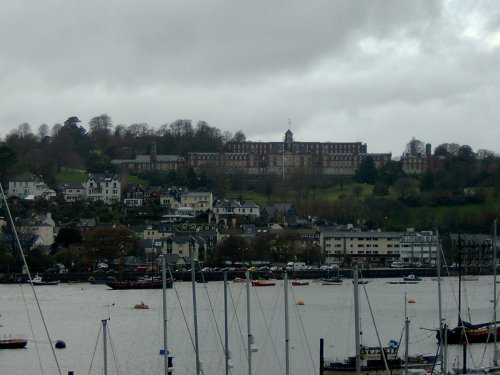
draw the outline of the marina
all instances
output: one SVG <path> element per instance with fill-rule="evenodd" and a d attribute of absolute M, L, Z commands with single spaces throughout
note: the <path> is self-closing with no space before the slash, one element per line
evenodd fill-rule
<path fill-rule="evenodd" d="M 162 346 L 162 304 L 161 290 L 111 290 L 105 285 L 93 285 L 89 283 L 63 284 L 38 291 L 40 301 L 53 340 L 65 340 L 67 348 L 56 353 L 64 373 L 88 374 L 101 320 L 109 317 L 109 328 L 118 366 L 123 373 L 138 374 L 161 373 L 163 358 L 158 354 Z M 290 374 L 319 374 L 319 340 L 325 338 L 325 358 L 342 358 L 353 354 L 354 341 L 353 328 L 353 284 L 349 282 L 330 289 L 317 281 L 298 287 L 289 286 L 290 346 Z M 404 320 L 404 299 L 405 293 L 416 302 L 406 306 L 410 322 L 410 354 L 435 355 L 437 348 L 435 330 L 438 321 L 436 281 L 424 277 L 419 284 L 386 285 L 387 279 L 372 279 L 369 284 L 359 286 L 361 323 L 363 334 L 362 344 L 375 347 L 377 343 L 364 294 L 366 288 L 383 345 L 390 340 L 400 341 Z M 24 333 L 28 339 L 27 349 L 12 351 L 0 350 L 0 362 L 8 374 L 16 375 L 40 373 L 36 352 L 23 299 L 23 293 L 33 325 L 45 373 L 56 373 L 48 344 L 42 333 L 28 285 L 0 285 L 3 330 Z M 282 374 L 285 362 L 283 280 L 276 280 L 276 285 L 264 288 L 251 288 L 251 317 L 256 350 L 253 354 L 253 373 Z M 224 315 L 223 282 L 211 282 L 206 284 L 197 284 L 200 357 L 205 375 L 224 373 L 224 355 L 221 341 Z M 174 282 L 174 288 L 168 290 L 168 311 L 169 349 L 174 355 L 175 374 L 186 375 L 195 373 L 194 353 L 187 327 L 192 331 L 192 315 L 191 282 Z M 232 355 L 232 375 L 247 374 L 246 343 L 246 310 L 245 283 L 229 283 L 229 344 Z M 491 293 L 493 281 L 491 276 L 481 276 L 477 282 L 468 282 L 463 294 L 473 321 L 486 321 L 491 318 Z M 456 279 L 452 277 L 443 281 L 443 311 L 448 323 L 452 325 L 456 324 L 457 308 L 453 291 Z M 474 344 L 469 346 L 469 367 L 479 367 L 491 364 L 492 345 Z M 449 348 L 449 366 L 458 367 L 461 356 L 461 348 Z M 146 301 L 150 308 L 141 312 L 133 308 L 137 301 Z M 95 357 L 91 374 L 99 374 L 100 356 Z M 120 373 L 111 367 L 108 374 Z M 297 300 L 305 301 L 303 305 L 296 305 Z"/>

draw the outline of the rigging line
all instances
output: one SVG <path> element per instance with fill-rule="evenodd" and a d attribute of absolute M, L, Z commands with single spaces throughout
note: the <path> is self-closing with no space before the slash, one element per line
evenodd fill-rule
<path fill-rule="evenodd" d="M 297 302 L 295 293 L 293 289 L 294 288 L 291 288 L 292 292 L 292 296 L 295 304 L 295 308 L 296 314 L 300 323 L 304 339 L 305 339 L 307 349 L 309 354 L 309 358 L 311 362 L 313 370 L 316 368 L 312 354 L 312 352 L 309 344 L 305 330 L 305 329 L 302 318 L 300 314 Z"/>
<path fill-rule="evenodd" d="M 224 342 L 221 335 L 220 330 L 221 332 L 218 322 L 217 324 L 217 319 L 214 312 L 214 308 L 212 303 L 212 299 L 210 298 L 210 294 L 208 291 L 207 284 L 203 281 L 204 288 L 207 295 L 208 304 L 210 307 L 210 311 L 212 314 L 212 319 L 213 317 L 215 323 L 215 327 L 217 331 L 217 335 L 219 336 L 219 341 L 221 345 L 223 353 L 225 353 Z M 201 274 L 202 280 L 205 281 L 205 277 L 202 270 L 200 270 Z"/>
<path fill-rule="evenodd" d="M 270 333 L 270 328 L 264 313 L 263 308 L 261 301 L 257 292 L 257 290 L 254 290 L 256 298 L 258 302 L 266 327 L 267 331 Z M 268 335 L 268 336 L 273 347 L 274 354 L 281 372 L 283 372 L 283 370 L 280 363 L 279 362 L 276 346 L 270 334 Z"/>
<path fill-rule="evenodd" d="M 280 304 L 277 302 L 281 300 L 280 294 L 281 296 L 281 288 L 275 288 L 275 297 L 273 300 L 275 301 L 271 316 L 271 326 L 274 321 L 278 313 L 278 312 Z M 259 363 L 257 367 L 258 371 L 262 365 L 263 360 L 264 360 L 263 356 L 259 356 Z M 268 340 L 266 336 L 266 340 L 263 347 L 263 352 L 267 346 L 267 344 Z M 278 357 L 277 359 L 278 365 L 280 369 L 280 371 L 283 371 L 281 366 L 280 365 Z M 271 335 L 271 333 L 268 329 L 269 335 Z"/>
<path fill-rule="evenodd" d="M 377 338 L 381 351 L 382 356 L 384 363 L 385 368 L 388 374 L 392 374 L 391 373 L 388 367 L 386 355 L 382 345 L 380 337 L 373 313 L 368 295 L 366 291 L 366 287 L 365 284 L 362 284 L 365 295 L 372 320 Z"/>
<path fill-rule="evenodd" d="M 399 349 L 401 346 L 401 344 L 403 336 L 405 330 L 405 326 L 403 324 L 403 329 L 402 329 L 400 337 L 398 342 L 396 354 L 398 354 L 399 350 Z M 407 318 L 406 316 L 405 319 Z"/>
<path fill-rule="evenodd" d="M 114 343 L 112 339 L 110 331 L 108 327 L 108 335 L 112 353 L 113 357 L 113 362 L 115 366 L 115 368 L 118 374 L 121 374 L 121 372 L 120 368 L 118 364 L 116 350 Z"/>
<path fill-rule="evenodd" d="M 41 317 L 46 334 L 49 342 L 52 342 L 48 328 L 44 318 L 40 304 L 36 293 L 34 284 L 33 283 L 32 276 L 30 271 L 18 236 L 8 203 L 1 182 L 0 184 L 0 193 L 4 201 L 6 209 L 12 229 L 13 234 L 16 240 L 22 259 L 27 271 L 29 278 L 32 290 L 37 304 L 39 313 Z M 62 371 L 57 358 L 54 347 L 53 345 L 50 345 L 51 349 L 59 374 L 62 375 Z"/>
<path fill-rule="evenodd" d="M 203 283 L 204 287 L 206 293 L 213 319 L 215 323 L 217 332 L 221 346 L 223 350 L 223 352 L 225 351 L 224 344 L 220 331 L 220 330 L 214 311 L 213 306 L 208 289 L 206 283 Z M 204 282 L 204 274 L 202 270 L 201 271 L 202 279 Z"/>
<path fill-rule="evenodd" d="M 32 323 L 28 307 L 26 301 L 25 295 L 21 284 L 20 286 L 21 292 L 23 299 L 30 327 L 30 329 L 34 339 L 35 347 L 41 372 L 42 372 L 42 375 L 44 375 L 44 373 L 40 355 L 38 346 L 37 342 L 35 338 L 35 334 Z"/>
<path fill-rule="evenodd" d="M 92 356 L 91 363 L 89 368 L 88 375 L 90 375 L 92 368 L 94 360 L 98 345 L 101 332 L 101 325 L 99 325 L 98 336 L 97 334 L 96 344 L 95 344 Z"/>
<path fill-rule="evenodd" d="M 176 295 L 184 321 L 190 338 L 193 350 L 196 350 L 193 337 L 189 328 L 189 324 L 188 324 L 186 316 L 176 287 L 171 270 L 170 265 L 167 266 L 169 273 L 170 277 L 172 281 L 172 286 Z"/>
<path fill-rule="evenodd" d="M 243 336 L 243 331 L 241 327 L 236 308 L 231 290 L 231 288 L 228 288 L 232 306 L 233 308 L 233 318 L 231 322 L 231 325 L 235 319 L 237 324 L 242 347 L 243 349 L 245 346 L 245 342 Z M 243 288 L 244 287 L 240 287 L 240 290 L 238 295 L 237 304 L 239 304 L 239 300 L 242 294 Z M 248 354 L 246 350 L 244 350 L 245 358 L 248 362 Z"/>

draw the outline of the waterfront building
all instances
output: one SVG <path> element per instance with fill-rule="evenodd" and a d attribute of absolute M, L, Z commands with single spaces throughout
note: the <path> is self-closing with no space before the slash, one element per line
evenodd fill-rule
<path fill-rule="evenodd" d="M 388 266 L 394 261 L 399 259 L 400 253 L 400 233 L 396 232 L 366 231 L 340 231 L 335 228 L 322 228 L 320 232 L 320 247 L 324 255 L 326 264 L 340 264 L 351 263 L 356 261 L 361 265 Z"/>
<path fill-rule="evenodd" d="M 436 263 L 437 251 L 437 239 L 435 234 L 431 231 L 416 232 L 412 229 L 408 229 L 407 232 L 403 233 L 401 237 L 400 248 L 400 261 L 409 265 L 427 267 L 434 267 Z"/>

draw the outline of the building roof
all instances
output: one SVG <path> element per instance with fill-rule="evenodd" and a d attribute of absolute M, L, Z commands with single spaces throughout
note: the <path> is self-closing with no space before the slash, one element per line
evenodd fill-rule
<path fill-rule="evenodd" d="M 30 173 L 24 173 L 22 174 L 12 178 L 10 181 L 15 182 L 43 182 L 43 179 L 40 177 Z"/>
<path fill-rule="evenodd" d="M 381 232 L 375 231 L 371 232 L 371 231 L 367 232 L 355 231 L 326 231 L 322 234 L 327 237 L 350 238 L 383 238 L 394 237 L 401 238 L 401 233 L 397 232 Z"/>
<path fill-rule="evenodd" d="M 117 178 L 117 175 L 115 174 L 108 173 L 105 173 L 101 174 L 89 174 L 89 179 L 92 179 L 97 182 L 109 182 Z"/>
<path fill-rule="evenodd" d="M 62 189 L 64 190 L 69 189 L 84 189 L 84 187 L 82 183 L 80 182 L 72 182 L 74 183 L 70 183 L 62 185 Z"/>

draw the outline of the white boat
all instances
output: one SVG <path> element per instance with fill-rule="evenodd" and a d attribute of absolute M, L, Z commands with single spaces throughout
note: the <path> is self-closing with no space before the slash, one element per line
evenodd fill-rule
<path fill-rule="evenodd" d="M 33 279 L 27 281 L 27 283 L 31 283 L 33 285 L 57 285 L 61 282 L 58 280 L 48 281 L 44 281 L 42 277 L 37 274 L 36 275 L 36 276 L 32 278 Z"/>
<path fill-rule="evenodd" d="M 463 275 L 465 276 L 461 276 L 461 280 L 462 282 L 467 281 L 478 281 L 479 279 L 479 277 L 475 275 Z"/>
<path fill-rule="evenodd" d="M 393 281 L 389 281 L 385 283 L 389 284 L 418 284 L 422 279 L 419 277 L 413 274 L 411 274 L 401 279 L 403 280 Z"/>

